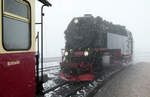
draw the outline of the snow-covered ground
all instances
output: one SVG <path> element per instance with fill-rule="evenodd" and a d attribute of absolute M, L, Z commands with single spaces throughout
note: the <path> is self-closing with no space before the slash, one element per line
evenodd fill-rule
<path fill-rule="evenodd" d="M 145 62 L 150 62 L 150 51 L 135 51 L 134 54 L 133 58 L 134 62 L 134 63 Z"/>
<path fill-rule="evenodd" d="M 49 61 L 49 63 L 46 59 L 46 61 L 44 61 L 43 66 L 44 68 L 49 67 L 53 67 L 49 69 L 51 70 L 45 71 L 44 70 L 44 74 L 48 75 L 49 80 L 45 83 L 43 85 L 45 90 L 53 87 L 57 85 L 57 80 L 59 80 L 59 73 L 60 67 L 59 69 L 60 65 L 60 60 L 53 61 Z M 50 60 L 52 59 L 47 59 L 49 60 Z"/>
<path fill-rule="evenodd" d="M 43 59 L 44 63 L 44 65 L 43 63 L 44 67 L 57 66 L 58 66 L 61 60 L 61 57 L 48 57 L 50 58 L 45 58 Z"/>

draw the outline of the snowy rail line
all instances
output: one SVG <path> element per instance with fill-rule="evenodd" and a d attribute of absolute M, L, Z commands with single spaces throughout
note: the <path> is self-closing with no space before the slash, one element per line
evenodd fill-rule
<path fill-rule="evenodd" d="M 44 91 L 43 91 L 45 95 L 43 96 L 46 97 L 91 97 L 92 94 L 96 92 L 98 88 L 102 87 L 107 81 L 108 80 L 112 78 L 113 76 L 114 75 L 118 73 L 118 72 L 122 70 L 126 67 L 128 66 L 119 66 L 116 68 L 111 68 L 104 70 L 100 73 L 99 74 L 95 80 L 94 81 L 84 82 L 73 83 L 64 81 L 59 78 L 59 74 L 60 66 L 59 68 L 59 63 L 58 61 L 56 62 L 46 62 L 45 65 L 44 69 L 44 73 L 48 75 L 48 79 L 49 78 L 47 82 L 43 84 L 44 88 Z"/>
<path fill-rule="evenodd" d="M 57 65 L 57 66 L 54 66 L 44 67 L 43 70 L 45 72 L 52 70 L 55 70 L 56 68 L 56 70 L 61 68 L 59 68 L 59 65 Z M 39 70 L 41 73 L 41 68 Z"/>
<path fill-rule="evenodd" d="M 79 82 L 77 83 L 65 82 L 60 79 L 59 80 L 59 76 L 55 77 L 53 80 L 54 85 L 53 86 L 46 89 L 45 89 L 44 93 L 46 93 L 45 96 L 46 97 L 91 97 L 92 93 L 95 93 L 96 89 L 101 86 L 104 86 L 102 85 L 108 81 L 106 80 L 108 80 L 113 77 L 113 75 L 117 74 L 118 72 L 122 70 L 126 67 L 128 66 L 118 66 L 120 67 L 116 68 L 107 69 L 101 72 L 97 78 L 96 79 L 96 80 L 88 82 Z M 47 85 L 49 85 L 48 83 Z"/>

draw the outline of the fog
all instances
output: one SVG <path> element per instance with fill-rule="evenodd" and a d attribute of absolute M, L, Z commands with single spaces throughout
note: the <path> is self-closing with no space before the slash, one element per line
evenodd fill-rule
<path fill-rule="evenodd" d="M 143 52 L 147 54 L 150 53 L 149 48 L 150 50 L 150 37 L 149 39 L 150 33 L 150 12 L 149 14 L 150 6 L 150 1 L 148 0 L 48 0 L 54 5 L 51 7 L 45 7 L 44 10 L 45 15 L 44 18 L 44 56 L 47 57 L 54 57 L 61 56 L 61 49 L 64 48 L 65 41 L 64 36 L 64 31 L 69 23 L 73 17 L 82 16 L 85 14 L 92 14 L 95 16 L 100 16 L 105 20 L 113 22 L 114 24 L 118 24 L 126 26 L 126 28 L 132 32 L 134 39 L 134 53 L 138 55 L 144 54 L 143 53 Z M 40 22 L 40 12 L 41 4 L 38 2 L 36 2 L 36 22 Z M 40 26 L 36 26 L 36 31 L 40 31 Z"/>

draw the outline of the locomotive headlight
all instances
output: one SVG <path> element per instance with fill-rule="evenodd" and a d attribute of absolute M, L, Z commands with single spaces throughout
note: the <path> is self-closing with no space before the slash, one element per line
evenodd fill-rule
<path fill-rule="evenodd" d="M 86 50 L 84 53 L 84 56 L 88 56 L 89 54 L 88 50 L 87 52 Z"/>
<path fill-rule="evenodd" d="M 74 19 L 74 23 L 76 24 L 80 21 L 78 19 Z"/>
<path fill-rule="evenodd" d="M 64 55 L 67 56 L 68 56 L 68 52 L 65 52 Z"/>

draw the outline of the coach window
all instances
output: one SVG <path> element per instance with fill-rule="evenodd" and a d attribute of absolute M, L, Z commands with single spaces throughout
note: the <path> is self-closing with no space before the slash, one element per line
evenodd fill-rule
<path fill-rule="evenodd" d="M 31 24 L 30 19 L 30 8 L 28 3 L 23 0 L 3 0 L 3 44 L 5 49 L 8 50 L 25 50 L 29 49 L 31 44 L 30 41 L 31 43 L 31 39 L 30 22 Z"/>

